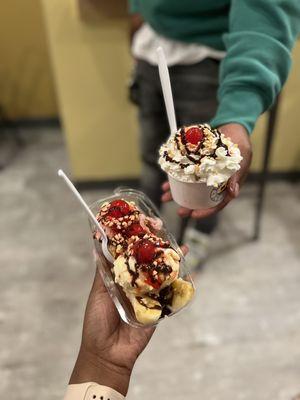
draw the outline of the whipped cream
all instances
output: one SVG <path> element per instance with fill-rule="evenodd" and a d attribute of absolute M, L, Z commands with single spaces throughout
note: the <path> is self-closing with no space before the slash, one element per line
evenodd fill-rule
<path fill-rule="evenodd" d="M 180 181 L 192 183 L 205 183 L 209 186 L 217 187 L 227 181 L 234 173 L 240 169 L 240 163 L 243 158 L 237 145 L 233 143 L 230 139 L 216 129 L 212 129 L 208 124 L 199 124 L 180 128 L 177 133 L 171 136 L 166 143 L 161 146 L 160 151 L 159 163 L 162 169 L 174 178 Z M 195 142 L 195 138 L 190 142 L 186 139 L 193 128 L 196 136 L 200 137 L 199 142 Z"/>

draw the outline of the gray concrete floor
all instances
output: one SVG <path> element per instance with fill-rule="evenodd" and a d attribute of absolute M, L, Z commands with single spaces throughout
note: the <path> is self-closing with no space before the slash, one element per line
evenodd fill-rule
<path fill-rule="evenodd" d="M 132 400 L 168 399 L 213 400 L 290 400 L 300 389 L 300 211 L 299 206 L 300 186 L 282 182 L 269 184 L 261 240 L 251 243 L 255 186 L 246 187 L 241 197 L 224 210 L 219 228 L 212 240 L 213 251 L 203 271 L 196 276 L 197 296 L 192 306 L 182 314 L 162 323 L 149 346 L 138 361 L 133 375 L 128 398 Z M 26 145 L 10 166 L 0 173 L 0 257 L 1 269 L 0 292 L 0 398 L 36 399 L 50 400 L 62 398 L 73 365 L 80 340 L 82 318 L 94 271 L 91 255 L 91 241 L 87 221 L 68 191 L 56 175 L 57 168 L 62 167 L 68 170 L 66 155 L 61 136 L 51 130 L 36 134 L 26 135 Z M 107 193 L 99 190 L 83 193 L 90 202 Z"/>

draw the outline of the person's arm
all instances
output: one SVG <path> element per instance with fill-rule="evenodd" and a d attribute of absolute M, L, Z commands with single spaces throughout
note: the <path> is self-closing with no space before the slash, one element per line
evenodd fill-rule
<path fill-rule="evenodd" d="M 248 136 L 252 131 L 259 116 L 271 106 L 286 80 L 291 66 L 291 50 L 300 31 L 300 0 L 232 0 L 231 5 L 229 23 L 229 33 L 224 36 L 227 53 L 220 66 L 220 84 L 218 92 L 219 105 L 215 116 L 210 123 L 221 131 L 239 146 L 243 159 L 240 170 L 230 178 L 226 189 L 227 193 L 222 203 L 216 207 L 204 210 L 190 210 L 180 207 L 178 213 L 182 216 L 190 215 L 194 218 L 205 218 L 219 211 L 227 205 L 230 201 L 238 196 L 240 187 L 247 175 L 251 163 L 252 153 L 252 147 Z M 162 201 L 168 201 L 172 199 L 168 183 L 164 183 Z"/>
<path fill-rule="evenodd" d="M 145 327 L 137 328 L 129 325 L 122 321 L 118 312 L 105 286 L 98 270 L 96 270 L 94 281 L 87 304 L 84 319 L 81 345 L 78 355 L 70 380 L 65 400 L 83 400 L 89 398 L 99 398 L 104 397 L 113 400 L 118 400 L 126 396 L 133 367 L 138 357 L 147 345 L 155 329 L 151 327 Z M 187 254 L 188 249 L 185 245 L 181 247 L 183 254 Z M 92 393 L 98 389 L 99 397 Z M 85 397 L 87 392 L 90 396 Z"/>
<path fill-rule="evenodd" d="M 131 14 L 130 17 L 129 36 L 130 43 L 131 45 L 134 35 L 137 31 L 142 25 L 144 21 L 143 20 L 142 16 L 139 14 Z"/>
<path fill-rule="evenodd" d="M 135 14 L 140 12 L 140 0 L 128 0 L 129 12 L 131 14 Z"/>
<path fill-rule="evenodd" d="M 135 328 L 130 326 L 122 321 L 106 289 L 98 271 L 96 271 L 95 277 L 88 301 L 85 314 L 83 328 L 82 340 L 77 360 L 72 373 L 69 383 L 71 385 L 76 385 L 91 382 L 111 388 L 126 397 L 126 395 L 132 370 L 137 358 L 149 341 L 154 331 L 154 328 Z"/>
<path fill-rule="evenodd" d="M 218 93 L 219 105 L 216 115 L 210 123 L 214 127 L 230 123 L 242 124 L 250 134 L 251 133 L 258 117 L 271 106 L 286 80 L 291 66 L 291 50 L 300 31 L 300 0 L 232 0 L 229 19 L 229 33 L 223 36 L 227 52 L 226 56 L 221 63 L 220 72 L 220 85 Z"/>

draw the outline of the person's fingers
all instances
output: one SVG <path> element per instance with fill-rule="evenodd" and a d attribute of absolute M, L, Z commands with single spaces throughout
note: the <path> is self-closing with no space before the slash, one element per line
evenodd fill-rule
<path fill-rule="evenodd" d="M 102 294 L 107 294 L 107 290 L 104 284 L 103 280 L 97 267 L 96 268 L 93 284 L 92 287 L 91 292 L 96 292 Z"/>
<path fill-rule="evenodd" d="M 95 318 L 96 312 L 99 318 L 102 314 L 105 315 L 107 310 L 111 308 L 113 304 L 110 296 L 107 291 L 102 278 L 97 268 L 96 269 L 93 284 L 89 295 L 86 307 L 85 316 L 85 323 L 89 323 L 90 320 Z"/>
<path fill-rule="evenodd" d="M 192 210 L 187 208 L 181 207 L 178 210 L 178 215 L 182 217 L 187 217 L 191 215 L 192 211 Z"/>
<path fill-rule="evenodd" d="M 232 199 L 237 198 L 239 194 L 240 185 L 239 184 L 239 178 L 238 174 L 235 174 L 229 179 L 226 190 L 229 195 Z"/>
<path fill-rule="evenodd" d="M 184 255 L 185 256 L 189 251 L 189 247 L 188 246 L 184 244 L 185 245 L 183 245 L 180 247 L 182 252 Z"/>
<path fill-rule="evenodd" d="M 227 193 L 225 197 L 221 203 L 215 207 L 210 208 L 206 209 L 198 210 L 193 210 L 191 214 L 191 217 L 196 219 L 200 219 L 209 217 L 215 214 L 224 208 L 233 198 Z"/>
<path fill-rule="evenodd" d="M 201 219 L 209 217 L 213 215 L 217 212 L 216 207 L 214 207 L 212 208 L 200 210 L 193 210 L 191 214 L 191 217 L 195 219 Z"/>
<path fill-rule="evenodd" d="M 234 198 L 237 198 L 239 196 L 240 192 L 240 184 L 238 183 L 236 183 L 235 188 L 234 194 Z"/>
<path fill-rule="evenodd" d="M 162 185 L 161 187 L 164 192 L 169 191 L 170 189 L 170 185 L 168 181 L 165 181 Z"/>
<path fill-rule="evenodd" d="M 107 293 L 103 280 L 98 269 L 96 265 L 95 272 L 93 283 L 90 292 L 89 297 L 88 304 L 92 302 L 94 298 L 98 296 L 98 294 L 102 295 Z M 96 250 L 94 248 L 93 252 L 93 256 L 95 264 L 97 265 L 100 261 L 100 257 Z"/>
<path fill-rule="evenodd" d="M 170 191 L 168 191 L 164 193 L 161 197 L 161 201 L 164 202 L 168 202 L 172 200 L 172 195 Z"/>

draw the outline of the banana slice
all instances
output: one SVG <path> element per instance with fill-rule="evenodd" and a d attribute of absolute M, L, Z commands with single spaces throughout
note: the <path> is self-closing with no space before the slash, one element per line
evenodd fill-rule
<path fill-rule="evenodd" d="M 145 325 L 155 323 L 160 317 L 162 312 L 162 308 L 159 302 L 149 297 L 145 296 L 141 297 L 137 296 L 132 296 L 132 294 L 129 298 L 134 309 L 135 314 L 137 321 Z"/>
<path fill-rule="evenodd" d="M 191 283 L 183 280 L 184 279 L 178 278 L 172 283 L 173 293 L 172 305 L 171 306 L 173 312 L 178 310 L 184 307 L 192 298 L 194 294 L 194 289 Z"/>

